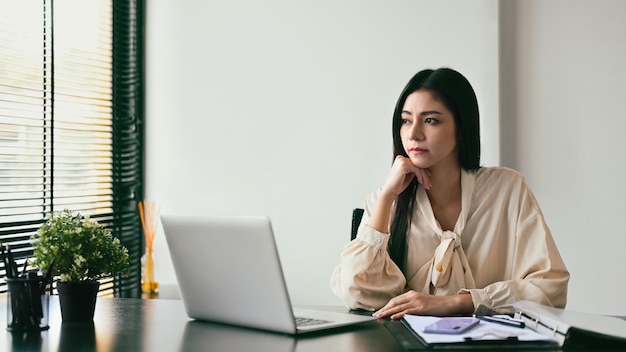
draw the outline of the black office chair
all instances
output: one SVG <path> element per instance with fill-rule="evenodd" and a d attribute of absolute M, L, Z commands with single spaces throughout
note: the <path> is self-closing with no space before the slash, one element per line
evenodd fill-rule
<path fill-rule="evenodd" d="M 358 228 L 361 222 L 364 211 L 364 209 L 360 208 L 354 208 L 352 214 L 352 221 L 351 236 L 351 240 L 355 239 L 357 234 Z"/>

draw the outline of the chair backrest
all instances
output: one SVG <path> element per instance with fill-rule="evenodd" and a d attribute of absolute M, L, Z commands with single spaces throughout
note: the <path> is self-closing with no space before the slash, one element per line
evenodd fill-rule
<path fill-rule="evenodd" d="M 358 228 L 361 222 L 364 211 L 364 209 L 360 208 L 354 208 L 352 214 L 352 221 L 351 236 L 351 240 L 355 239 L 357 234 Z"/>

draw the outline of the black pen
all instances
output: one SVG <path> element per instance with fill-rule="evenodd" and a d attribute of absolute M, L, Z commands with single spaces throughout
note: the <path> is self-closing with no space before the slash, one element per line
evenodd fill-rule
<path fill-rule="evenodd" d="M 50 284 L 50 288 L 52 291 L 52 284 L 51 286 L 54 264 L 55 266 L 56 257 L 54 257 L 50 263 L 50 264 L 44 276 L 44 278 L 41 284 L 40 283 L 39 292 L 43 294 L 47 285 Z"/>
<path fill-rule="evenodd" d="M 9 269 L 8 259 L 5 252 L 5 248 L 3 244 L 0 243 L 0 253 L 2 256 L 2 260 L 4 264 L 5 270 L 5 274 L 7 278 L 10 278 L 11 276 Z"/>
<path fill-rule="evenodd" d="M 4 264 L 9 266 L 5 267 L 5 271 L 8 278 L 17 278 L 18 274 L 15 262 L 13 256 L 11 252 L 11 247 L 8 243 L 5 247 L 6 247 L 6 252 L 4 253 L 6 260 L 6 264 Z"/>
<path fill-rule="evenodd" d="M 476 318 L 486 321 L 519 328 L 523 328 L 526 326 L 525 325 L 524 321 L 516 319 L 511 318 L 507 316 L 496 316 L 478 315 L 480 316 L 476 316 Z"/>

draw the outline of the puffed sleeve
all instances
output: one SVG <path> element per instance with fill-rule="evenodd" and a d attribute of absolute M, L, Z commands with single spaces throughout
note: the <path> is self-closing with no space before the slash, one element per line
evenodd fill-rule
<path fill-rule="evenodd" d="M 524 182 L 519 200 L 519 214 L 515 231 L 514 246 L 512 257 L 502 258 L 511 262 L 511 279 L 496 282 L 488 285 L 481 289 L 473 289 L 465 290 L 471 292 L 475 308 L 482 304 L 503 312 L 511 312 L 511 305 L 519 300 L 530 300 L 546 305 L 563 308 L 566 304 L 569 273 L 559 253 L 553 238 L 535 198 Z"/>
<path fill-rule="evenodd" d="M 387 249 L 390 234 L 380 232 L 368 226 L 367 222 L 377 198 L 377 192 L 366 199 L 363 218 L 358 230 L 356 238 L 346 245 L 341 255 L 340 263 L 333 272 L 330 283 L 333 293 L 339 297 L 349 309 L 358 309 L 375 310 L 382 307 L 392 298 L 403 292 L 406 284 L 406 280 L 403 274 L 389 256 Z"/>

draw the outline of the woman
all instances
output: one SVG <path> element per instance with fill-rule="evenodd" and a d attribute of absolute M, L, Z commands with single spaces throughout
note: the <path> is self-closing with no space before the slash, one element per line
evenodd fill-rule
<path fill-rule="evenodd" d="M 331 278 L 332 290 L 351 308 L 375 310 L 374 316 L 396 319 L 406 314 L 441 315 L 472 314 L 481 304 L 503 312 L 510 312 L 510 305 L 519 300 L 530 300 L 558 307 L 565 307 L 569 276 L 536 200 L 520 174 L 510 169 L 499 167 L 480 167 L 479 111 L 474 90 L 464 76 L 449 68 L 421 71 L 410 80 L 400 96 L 393 115 L 394 162 L 383 186 L 366 199 L 364 216 L 356 238 L 347 245 Z"/>

